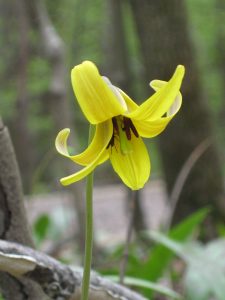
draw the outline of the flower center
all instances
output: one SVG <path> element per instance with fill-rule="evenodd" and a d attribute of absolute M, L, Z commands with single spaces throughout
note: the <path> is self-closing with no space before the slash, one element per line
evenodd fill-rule
<path fill-rule="evenodd" d="M 132 149 L 132 145 L 130 141 L 132 137 L 132 132 L 138 139 L 139 135 L 135 127 L 130 118 L 129 118 L 122 116 L 112 117 L 113 129 L 113 133 L 109 143 L 106 149 L 108 149 L 111 145 L 111 147 L 115 146 L 116 148 L 115 144 L 118 144 L 120 148 L 122 154 L 127 154 L 133 151 Z"/>

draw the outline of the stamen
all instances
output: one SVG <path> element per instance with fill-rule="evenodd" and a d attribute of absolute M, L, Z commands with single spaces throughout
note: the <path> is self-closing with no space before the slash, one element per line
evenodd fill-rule
<path fill-rule="evenodd" d="M 113 131 L 116 131 L 117 134 L 119 134 L 119 129 L 117 121 L 115 117 L 112 118 L 113 127 Z"/>
<path fill-rule="evenodd" d="M 125 132 L 128 140 L 131 140 L 131 130 L 135 136 L 138 137 L 139 137 L 139 135 L 134 125 L 131 120 L 132 119 L 126 118 L 128 117 L 123 117 L 123 121 L 124 127 L 122 128 Z"/>
<path fill-rule="evenodd" d="M 114 138 L 115 138 L 114 134 L 113 134 L 106 148 L 107 149 L 109 149 L 109 147 L 113 147 L 114 145 Z"/>
<path fill-rule="evenodd" d="M 132 145 L 129 140 L 125 131 L 124 130 L 123 126 L 124 126 L 123 118 L 121 115 L 118 119 L 119 129 L 119 137 L 120 147 L 121 153 L 125 155 L 131 153 L 133 151 L 132 146 Z"/>
<path fill-rule="evenodd" d="M 130 141 L 132 137 L 132 132 L 136 137 L 140 137 L 134 125 L 130 119 L 126 117 L 122 116 L 112 117 L 113 131 L 112 136 L 106 148 L 107 149 L 111 148 L 115 146 L 115 141 L 116 137 L 118 139 L 118 143 L 117 143 L 120 148 L 121 153 L 125 155 L 133 151 L 131 142 Z"/>
<path fill-rule="evenodd" d="M 119 129 L 117 121 L 115 117 L 112 118 L 113 128 L 113 133 L 111 138 L 106 148 L 107 149 L 111 146 L 112 148 L 115 144 L 115 141 L 116 135 L 119 135 Z"/>

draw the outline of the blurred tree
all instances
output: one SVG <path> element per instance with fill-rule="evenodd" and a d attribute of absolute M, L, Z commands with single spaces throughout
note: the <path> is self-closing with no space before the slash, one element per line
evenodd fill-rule
<path fill-rule="evenodd" d="M 216 13 L 218 23 L 217 24 L 217 51 L 218 57 L 217 55 L 218 62 L 224 77 L 225 79 L 225 70 L 224 66 L 225 62 L 225 29 L 224 25 L 225 9 L 225 2 L 222 0 L 215 0 L 215 15 Z"/>
<path fill-rule="evenodd" d="M 224 153 L 223 149 L 225 144 L 224 133 L 224 120 L 225 116 L 224 103 L 225 87 L 224 83 L 225 73 L 224 69 L 225 51 L 225 31 L 224 29 L 225 5 L 224 1 L 218 0 L 206 0 L 208 1 L 200 0 L 197 1 L 191 0 L 186 2 L 188 14 L 190 20 L 191 34 L 195 43 L 196 47 L 197 60 L 200 67 L 201 79 L 204 84 L 204 89 L 207 94 L 207 98 L 214 117 L 214 124 L 216 127 L 216 137 L 221 146 L 221 154 L 224 158 Z"/>
<path fill-rule="evenodd" d="M 32 173 L 34 168 L 35 152 L 33 137 L 29 125 L 29 111 L 30 109 L 28 85 L 28 65 L 30 57 L 29 38 L 30 23 L 28 14 L 23 0 L 16 1 L 11 0 L 6 3 L 2 4 L 2 9 L 6 14 L 2 16 L 2 26 L 6 29 L 3 33 L 3 42 L 8 40 L 7 49 L 9 52 L 5 57 L 5 62 L 4 60 L 5 68 L 2 70 L 3 80 L 7 81 L 9 77 L 9 82 L 13 82 L 11 89 L 16 90 L 13 111 L 11 115 L 13 118 L 9 124 L 12 133 L 14 145 L 18 156 L 19 165 L 23 176 L 23 182 L 25 193 L 30 193 Z M 11 100 L 7 98 L 1 101 L 6 102 Z M 10 44 L 13 40 L 14 47 Z M 3 102 L 3 107 L 1 110 L 5 107 Z M 11 20 L 12 16 L 14 21 Z M 28 150 L 28 144 L 30 147 Z"/>
<path fill-rule="evenodd" d="M 165 133 L 160 136 L 159 143 L 165 175 L 169 193 L 170 193 L 179 172 L 192 151 L 206 138 L 211 138 L 212 142 L 211 146 L 196 164 L 193 169 L 184 187 L 173 217 L 174 224 L 178 222 L 187 215 L 199 208 L 209 204 L 215 208 L 214 221 L 218 221 L 217 216 L 224 218 L 225 214 L 224 204 L 224 191 L 221 167 L 216 145 L 213 139 L 212 127 L 209 108 L 208 108 L 195 60 L 194 52 L 189 33 L 188 24 L 184 2 L 180 0 L 173 0 L 169 1 L 165 0 L 154 1 L 144 0 L 130 0 L 136 22 L 141 44 L 146 71 L 147 80 L 156 78 L 164 80 L 168 80 L 172 74 L 176 65 L 181 64 L 185 65 L 186 69 L 186 74 L 184 82 L 182 86 L 182 92 L 184 100 L 182 108 L 175 120 L 168 128 Z M 211 222 L 211 228 L 215 229 L 215 223 Z"/>
<path fill-rule="evenodd" d="M 40 40 L 45 58 L 46 58 L 51 66 L 52 74 L 50 84 L 46 92 L 45 99 L 48 103 L 49 113 L 52 116 L 54 124 L 52 131 L 54 139 L 59 131 L 67 127 L 73 128 L 71 119 L 69 103 L 67 97 L 66 70 L 65 46 L 62 40 L 56 31 L 56 30 L 49 17 L 47 9 L 43 1 L 39 0 L 33 3 L 27 0 L 27 7 L 31 15 L 35 16 L 35 18 L 39 32 Z M 83 252 L 84 246 L 84 211 L 84 202 L 83 183 L 79 181 L 78 183 L 71 185 L 69 189 L 74 194 L 74 205 L 78 221 L 76 223 L 78 228 L 77 229 L 79 243 L 79 247 Z M 65 171 L 65 176 L 75 172 L 75 166 L 69 161 L 65 159 L 60 166 L 62 166 Z M 52 141 L 52 148 L 54 145 L 54 141 Z M 59 176 L 63 176 L 62 172 Z"/>
<path fill-rule="evenodd" d="M 105 3 L 106 7 L 105 8 L 105 23 L 106 21 L 105 27 L 103 43 L 104 61 L 103 70 L 107 70 L 104 73 L 110 74 L 108 75 L 113 84 L 128 92 L 131 88 L 131 75 L 129 64 L 128 52 L 122 16 L 122 2 L 119 0 L 107 0 Z"/>
<path fill-rule="evenodd" d="M 225 12 L 225 2 L 222 0 L 216 0 L 216 13 L 218 17 L 217 30 L 217 35 L 216 54 L 217 64 L 222 80 L 222 82 L 223 92 L 225 96 L 225 28 L 224 24 Z M 222 111 L 220 115 L 222 118 L 221 125 L 224 125 L 225 110 L 224 107 L 224 100 L 222 106 L 221 104 L 221 109 Z"/>
<path fill-rule="evenodd" d="M 131 94 L 133 85 L 132 86 L 132 81 L 128 47 L 126 37 L 124 19 L 124 10 L 123 3 L 119 0 L 107 0 L 105 3 L 105 29 L 103 43 L 104 61 L 102 74 L 106 73 L 109 77 L 112 83 L 128 93 Z M 147 227 L 145 223 L 144 216 L 141 203 L 141 191 L 135 191 L 133 196 L 129 189 L 127 191 L 127 201 L 125 209 L 130 213 L 130 208 L 133 197 L 135 198 L 135 212 L 131 214 L 134 219 L 133 225 L 138 234 L 141 230 L 146 230 Z"/>

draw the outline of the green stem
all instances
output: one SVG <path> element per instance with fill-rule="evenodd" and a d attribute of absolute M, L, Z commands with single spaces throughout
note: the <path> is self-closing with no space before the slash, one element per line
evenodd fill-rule
<path fill-rule="evenodd" d="M 86 189 L 86 216 L 85 237 L 85 251 L 84 264 L 84 268 L 82 286 L 82 291 L 81 300 L 88 300 L 89 290 L 90 274 L 91 270 L 92 256 L 93 233 L 93 232 L 93 172 L 87 176 Z M 89 143 L 90 143 L 93 137 L 94 133 L 94 127 L 90 125 L 89 134 Z"/>

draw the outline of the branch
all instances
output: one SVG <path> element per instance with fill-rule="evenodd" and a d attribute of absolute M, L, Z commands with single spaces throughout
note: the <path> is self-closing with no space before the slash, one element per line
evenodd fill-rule
<path fill-rule="evenodd" d="M 82 269 L 74 269 L 60 263 L 56 260 L 50 257 L 45 254 L 15 243 L 0 240 L 0 271 L 7 272 L 14 278 L 23 278 L 31 280 L 41 286 L 43 290 L 51 299 L 62 300 L 79 300 L 81 291 L 82 273 Z M 100 276 L 96 273 L 92 273 L 90 287 L 90 300 L 111 300 L 115 299 L 132 300 L 145 300 L 147 299 L 120 285 L 113 283 L 106 279 Z"/>
<path fill-rule="evenodd" d="M 167 230 L 170 228 L 175 209 L 181 193 L 185 183 L 190 173 L 194 167 L 197 162 L 201 157 L 208 149 L 212 143 L 212 141 L 208 138 L 204 140 L 191 152 L 191 153 L 187 159 L 179 172 L 174 184 L 171 194 L 169 198 L 167 210 L 169 213 L 167 219 L 165 223 L 165 226 Z"/>

